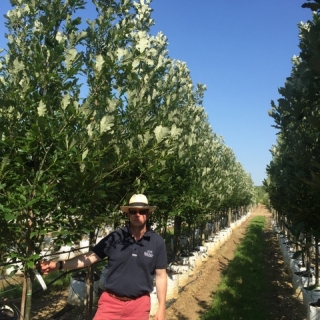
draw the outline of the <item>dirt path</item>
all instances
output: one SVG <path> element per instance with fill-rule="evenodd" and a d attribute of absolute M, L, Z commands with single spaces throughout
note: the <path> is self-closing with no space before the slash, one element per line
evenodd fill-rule
<path fill-rule="evenodd" d="M 208 261 L 203 263 L 192 278 L 190 283 L 186 285 L 179 295 L 179 298 L 167 309 L 166 316 L 166 320 L 196 320 L 208 309 L 215 294 L 220 281 L 222 271 L 226 268 L 228 264 L 234 257 L 234 251 L 245 235 L 246 229 L 251 219 L 258 215 L 264 215 L 267 219 L 267 227 L 265 231 L 265 238 L 268 244 L 268 250 L 265 257 L 266 263 L 266 274 L 268 282 L 272 283 L 273 291 L 271 295 L 263 297 L 270 308 L 270 320 L 301 320 L 305 319 L 304 309 L 300 299 L 292 295 L 292 290 L 291 279 L 288 274 L 283 263 L 277 239 L 270 228 L 271 213 L 263 206 L 258 206 L 252 212 L 249 218 L 240 226 L 234 230 L 231 237 Z"/>

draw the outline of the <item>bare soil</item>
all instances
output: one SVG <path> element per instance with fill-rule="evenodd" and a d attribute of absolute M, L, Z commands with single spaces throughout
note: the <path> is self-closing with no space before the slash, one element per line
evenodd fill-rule
<path fill-rule="evenodd" d="M 306 319 L 306 312 L 302 304 L 301 296 L 294 295 L 291 283 L 291 278 L 288 273 L 282 260 L 281 253 L 276 235 L 272 232 L 271 223 L 271 213 L 263 206 L 258 206 L 251 213 L 248 219 L 240 226 L 234 230 L 230 239 L 205 262 L 198 268 L 196 273 L 190 278 L 190 282 L 182 289 L 177 300 L 167 307 L 166 316 L 166 320 L 197 320 L 208 309 L 219 285 L 222 271 L 226 269 L 229 262 L 234 258 L 234 251 L 245 235 L 247 226 L 252 218 L 258 215 L 264 215 L 267 219 L 267 227 L 264 232 L 265 240 L 268 244 L 268 249 L 265 255 L 266 271 L 267 281 L 272 284 L 273 290 L 272 294 L 267 294 L 261 298 L 269 306 L 270 316 L 267 320 L 301 320 Z M 55 295 L 51 294 L 36 298 L 33 303 L 34 309 L 32 319 L 37 320 L 51 319 L 68 320 L 82 319 L 81 314 L 83 310 L 75 309 L 57 314 L 58 311 L 67 308 L 67 293 L 61 292 Z M 247 320 L 256 320 L 254 319 L 244 319 Z"/>

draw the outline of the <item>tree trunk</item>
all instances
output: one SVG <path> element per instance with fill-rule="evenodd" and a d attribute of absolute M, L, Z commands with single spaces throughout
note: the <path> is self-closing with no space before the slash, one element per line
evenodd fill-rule
<path fill-rule="evenodd" d="M 319 270 L 319 248 L 318 244 L 319 240 L 318 236 L 315 236 L 315 269 L 316 285 L 318 287 L 320 287 Z"/>
<path fill-rule="evenodd" d="M 32 287 L 31 270 L 28 270 L 27 275 L 26 284 L 27 282 L 27 289 L 25 311 L 25 320 L 30 320 L 31 318 L 31 314 L 32 296 Z"/>
<path fill-rule="evenodd" d="M 86 287 L 86 297 L 85 314 L 85 318 L 86 320 L 90 320 L 92 319 L 93 301 L 94 278 L 94 268 L 90 266 L 90 267 L 87 268 Z M 96 236 L 94 232 L 92 231 L 91 230 L 89 237 L 89 242 L 90 250 L 92 249 L 93 245 L 96 240 Z"/>
<path fill-rule="evenodd" d="M 94 268 L 95 267 L 91 266 L 87 268 L 86 288 L 86 320 L 90 320 L 92 319 L 93 301 L 94 281 Z"/>
<path fill-rule="evenodd" d="M 206 238 L 205 240 L 205 232 L 206 222 L 202 222 L 200 225 L 200 241 L 201 241 L 200 245 L 203 246 L 204 246 Z"/>
<path fill-rule="evenodd" d="M 27 280 L 26 275 L 25 273 L 24 277 L 22 293 L 21 303 L 20 310 L 20 320 L 24 320 L 25 318 L 25 305 L 26 301 L 27 287 Z"/>
<path fill-rule="evenodd" d="M 174 254 L 178 256 L 180 248 L 179 241 L 181 234 L 181 217 L 179 216 L 175 216 L 174 221 Z"/>
<path fill-rule="evenodd" d="M 232 218 L 232 209 L 230 208 L 229 207 L 228 211 L 227 215 L 228 213 L 228 217 L 227 226 L 230 227 L 231 226 Z"/>

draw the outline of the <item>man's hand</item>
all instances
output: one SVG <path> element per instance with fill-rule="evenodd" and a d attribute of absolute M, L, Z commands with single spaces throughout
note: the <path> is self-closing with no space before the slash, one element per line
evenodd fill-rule
<path fill-rule="evenodd" d="M 164 311 L 162 307 L 161 309 L 159 309 L 155 316 L 154 320 L 165 320 L 165 309 Z"/>
<path fill-rule="evenodd" d="M 42 274 L 46 275 L 50 273 L 58 270 L 59 266 L 58 262 L 41 260 L 39 263 L 39 270 L 41 273 Z"/>

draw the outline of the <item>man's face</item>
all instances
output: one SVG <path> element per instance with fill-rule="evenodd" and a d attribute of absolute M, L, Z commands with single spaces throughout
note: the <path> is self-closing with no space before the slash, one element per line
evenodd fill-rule
<path fill-rule="evenodd" d="M 140 208 L 131 209 L 133 208 L 131 208 L 127 214 L 128 217 L 131 225 L 136 226 L 141 226 L 145 225 L 150 216 L 150 214 L 148 210 Z"/>

